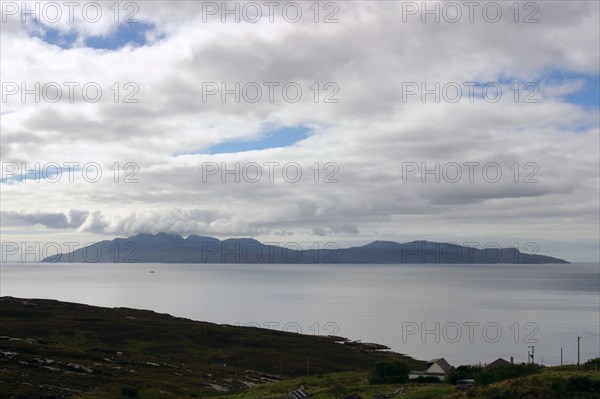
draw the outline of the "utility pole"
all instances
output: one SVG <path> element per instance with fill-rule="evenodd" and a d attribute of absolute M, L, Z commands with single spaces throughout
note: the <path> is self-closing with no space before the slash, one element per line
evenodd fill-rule
<path fill-rule="evenodd" d="M 307 359 L 307 376 L 310 376 L 310 359 Z"/>
<path fill-rule="evenodd" d="M 577 353 L 578 351 L 577 358 L 577 371 L 579 371 L 580 365 L 580 341 L 581 337 L 578 336 L 577 339 Z"/>
<path fill-rule="evenodd" d="M 528 347 L 531 348 L 531 352 L 530 356 L 531 360 L 531 363 L 534 363 L 535 359 L 534 361 L 534 350 L 535 346 L 531 345 L 533 346 Z"/>
<path fill-rule="evenodd" d="M 561 346 L 560 355 L 560 360 L 561 358 L 560 363 L 562 367 L 563 364 L 563 349 Z"/>

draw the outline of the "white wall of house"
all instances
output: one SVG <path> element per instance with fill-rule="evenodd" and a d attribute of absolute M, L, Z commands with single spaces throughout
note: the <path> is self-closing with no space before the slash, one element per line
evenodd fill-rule
<path fill-rule="evenodd" d="M 437 363 L 433 363 L 426 371 L 426 373 L 438 374 L 437 373 L 445 374 L 445 372 Z"/>

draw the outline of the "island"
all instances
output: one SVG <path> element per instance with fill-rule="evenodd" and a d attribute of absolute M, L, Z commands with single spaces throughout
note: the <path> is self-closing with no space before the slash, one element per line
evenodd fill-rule
<path fill-rule="evenodd" d="M 113 263 L 166 263 L 217 264 L 221 263 L 258 264 L 449 264 L 541 264 L 570 263 L 565 260 L 540 254 L 522 252 L 517 248 L 502 248 L 492 244 L 482 248 L 451 243 L 443 243 L 427 241 L 414 241 L 406 243 L 399 243 L 391 241 L 376 241 L 359 247 L 340 248 L 334 243 L 328 243 L 304 250 L 296 243 L 262 243 L 252 238 L 233 238 L 222 240 L 216 238 L 192 235 L 185 238 L 176 234 L 162 233 L 152 234 L 144 233 L 125 238 L 116 238 L 86 245 L 67 253 L 57 253 L 44 258 L 42 262 Z"/>

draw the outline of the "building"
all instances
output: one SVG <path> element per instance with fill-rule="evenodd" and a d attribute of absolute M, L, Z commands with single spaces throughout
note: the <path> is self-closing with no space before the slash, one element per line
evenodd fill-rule
<path fill-rule="evenodd" d="M 434 359 L 427 363 L 427 368 L 424 372 L 416 371 L 411 371 L 409 374 L 409 379 L 416 379 L 420 377 L 435 377 L 441 380 L 445 380 L 448 374 L 453 368 L 443 357 L 438 359 Z"/>
<path fill-rule="evenodd" d="M 500 358 L 497 359 L 491 363 L 487 365 L 483 368 L 483 371 L 485 371 L 496 368 L 496 367 L 508 365 L 512 364 L 512 356 L 511 358 L 511 362 L 508 361 L 504 359 Z"/>
<path fill-rule="evenodd" d="M 282 399 L 309 399 L 310 395 L 306 392 L 303 386 L 302 385 L 299 389 L 288 392 L 288 394 Z"/>

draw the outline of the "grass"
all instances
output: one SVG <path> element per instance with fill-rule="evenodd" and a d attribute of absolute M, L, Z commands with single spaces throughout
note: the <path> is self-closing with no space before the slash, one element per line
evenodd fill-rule
<path fill-rule="evenodd" d="M 592 399 L 600 399 L 600 373 L 592 371 L 577 371 L 575 366 L 563 366 L 547 368 L 538 373 L 524 377 L 512 379 L 476 388 L 467 394 L 467 399 Z"/>
<path fill-rule="evenodd" d="M 226 395 L 221 399 L 281 399 L 288 391 L 304 386 L 314 399 L 339 399 L 341 395 L 347 395 L 353 393 L 357 393 L 365 398 L 370 398 L 377 393 L 390 393 L 395 391 L 400 387 L 404 386 L 408 391 L 398 397 L 410 399 L 420 399 L 437 398 L 441 395 L 449 394 L 455 391 L 455 387 L 445 384 L 425 384 L 421 385 L 413 384 L 381 385 L 370 385 L 368 381 L 369 372 L 341 372 L 338 373 L 290 379 L 260 386 L 234 395 Z"/>
<path fill-rule="evenodd" d="M 187 397 L 208 397 L 246 390 L 250 386 L 305 375 L 308 358 L 312 375 L 349 371 L 368 371 L 378 362 L 405 359 L 415 367 L 422 367 L 424 363 L 392 352 L 370 351 L 363 348 L 337 343 L 342 338 L 304 335 L 256 328 L 219 325 L 174 317 L 149 311 L 120 308 L 111 309 L 47 300 L 26 300 L 2 297 L 0 301 L 0 398 L 7 398 L 107 398 L 134 397 L 135 393 L 142 398 Z"/>

